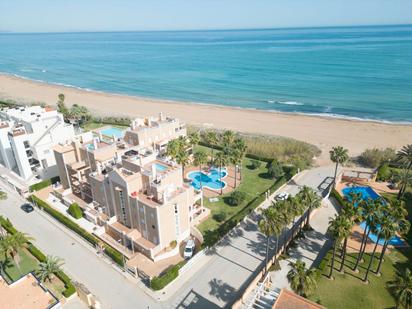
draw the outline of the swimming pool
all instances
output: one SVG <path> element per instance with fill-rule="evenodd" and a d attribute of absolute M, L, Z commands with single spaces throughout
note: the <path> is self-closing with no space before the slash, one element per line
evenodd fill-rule
<path fill-rule="evenodd" d="M 101 133 L 106 136 L 112 138 L 114 135 L 115 137 L 116 138 L 122 138 L 124 135 L 124 130 L 119 129 L 119 128 L 114 127 L 110 127 L 108 128 L 107 128 L 100 130 Z"/>
<path fill-rule="evenodd" d="M 154 163 L 157 171 L 162 172 L 168 169 L 168 167 L 162 164 L 158 163 Z"/>
<path fill-rule="evenodd" d="M 375 200 L 380 197 L 371 187 L 347 187 L 342 190 L 342 192 L 346 198 L 350 201 L 351 199 L 350 195 L 352 192 L 355 193 L 361 193 L 362 199 L 363 200 L 371 199 Z M 394 236 L 389 242 L 390 245 L 396 246 L 403 245 L 404 241 L 397 236 Z M 370 232 L 369 237 L 375 244 L 377 240 L 377 235 L 371 233 Z M 366 227 L 366 222 L 361 222 L 360 226 L 364 231 Z M 384 240 L 380 239 L 378 243 L 382 246 L 384 244 Z"/>
<path fill-rule="evenodd" d="M 192 185 L 195 189 L 200 190 L 201 188 L 200 182 L 202 185 L 202 187 L 207 187 L 213 190 L 220 190 L 220 189 L 225 187 L 226 186 L 225 182 L 219 180 L 224 178 L 227 176 L 227 172 L 225 168 L 223 168 L 220 170 L 216 168 L 212 168 L 209 173 L 206 173 L 197 171 L 193 171 L 189 173 L 188 172 L 188 176 L 192 181 Z"/>

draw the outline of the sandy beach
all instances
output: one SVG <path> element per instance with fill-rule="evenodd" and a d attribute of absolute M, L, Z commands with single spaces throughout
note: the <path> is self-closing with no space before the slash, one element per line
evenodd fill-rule
<path fill-rule="evenodd" d="M 406 144 L 412 142 L 412 125 L 390 124 L 368 121 L 361 121 L 263 111 L 232 108 L 202 104 L 193 104 L 151 99 L 83 90 L 50 84 L 37 82 L 6 75 L 0 75 L 0 98 L 30 103 L 43 102 L 51 105 L 55 105 L 59 93 L 65 93 L 67 106 L 76 103 L 87 107 L 96 114 L 104 116 L 126 116 L 130 117 L 155 115 L 161 111 L 167 115 L 177 117 L 189 124 L 213 128 L 226 129 L 249 133 L 267 134 L 292 138 L 314 144 L 322 150 L 322 154 L 317 163 L 322 164 L 328 163 L 328 150 L 335 145 L 341 145 L 349 149 L 351 157 L 360 154 L 364 149 L 374 147 L 392 147 L 397 149 Z"/>

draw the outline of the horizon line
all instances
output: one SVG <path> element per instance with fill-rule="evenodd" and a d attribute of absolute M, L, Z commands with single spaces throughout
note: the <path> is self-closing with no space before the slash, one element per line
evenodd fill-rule
<path fill-rule="evenodd" d="M 334 28 L 350 28 L 383 27 L 410 26 L 412 26 L 412 23 L 394 23 L 392 24 L 364 24 L 358 25 L 336 25 L 314 26 L 299 26 L 271 27 L 231 28 L 189 29 L 181 29 L 159 30 L 161 29 L 153 30 L 86 30 L 77 30 L 55 31 L 35 31 L 31 32 L 27 31 L 16 31 L 0 30 L 0 34 L 57 34 L 80 33 L 121 33 L 128 32 L 132 33 L 155 32 L 203 32 L 214 31 L 218 32 L 222 31 L 254 31 L 277 30 L 283 30 L 306 29 L 311 29 Z"/>

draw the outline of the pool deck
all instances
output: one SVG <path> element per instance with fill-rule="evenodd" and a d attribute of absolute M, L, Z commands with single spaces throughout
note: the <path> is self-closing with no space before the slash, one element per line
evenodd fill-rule
<path fill-rule="evenodd" d="M 226 169 L 228 173 L 226 177 L 221 180 L 226 183 L 226 185 L 223 189 L 223 194 L 229 193 L 231 192 L 235 189 L 234 184 L 235 180 L 234 175 L 235 177 L 235 171 L 233 166 L 228 166 L 230 167 L 226 167 Z M 220 189 L 216 190 L 209 189 L 208 187 L 203 187 L 203 191 L 205 199 L 206 198 L 215 197 L 219 197 L 220 195 Z M 185 175 L 188 175 L 190 172 L 195 171 L 199 171 L 199 168 L 195 166 L 189 166 L 185 168 Z M 239 173 L 237 175 L 237 187 L 241 183 Z M 208 172 L 208 168 L 206 165 L 202 170 L 202 171 L 207 173 Z"/>

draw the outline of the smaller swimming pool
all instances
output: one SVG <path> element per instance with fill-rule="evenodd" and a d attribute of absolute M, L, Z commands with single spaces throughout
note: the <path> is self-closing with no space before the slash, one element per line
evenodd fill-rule
<path fill-rule="evenodd" d="M 192 180 L 191 184 L 195 189 L 200 190 L 202 185 L 202 187 L 207 187 L 213 190 L 219 190 L 226 186 L 225 182 L 219 180 L 225 178 L 227 175 L 227 170 L 224 168 L 220 169 L 216 168 L 212 168 L 209 173 L 194 171 L 190 172 L 187 176 Z"/>
<path fill-rule="evenodd" d="M 360 193 L 362 198 L 362 200 L 366 200 L 370 199 L 375 200 L 379 198 L 380 196 L 370 187 L 366 186 L 364 187 L 347 187 L 342 190 L 342 192 L 346 198 L 350 201 L 351 199 L 351 193 Z M 404 245 L 404 241 L 399 237 L 398 236 L 394 236 L 389 242 L 390 245 L 397 246 Z M 376 235 L 370 232 L 369 237 L 375 244 L 377 241 L 377 235 Z M 364 231 L 366 228 L 366 222 L 362 222 L 360 226 Z M 383 245 L 385 240 L 381 239 L 378 241 L 379 245 Z M 380 229 L 379 226 L 378 229 Z"/>
<path fill-rule="evenodd" d="M 108 128 L 107 128 L 100 130 L 101 133 L 106 136 L 112 138 L 114 135 L 115 137 L 116 138 L 122 138 L 124 135 L 124 130 L 119 129 L 119 128 L 114 127 L 110 127 Z"/>
<path fill-rule="evenodd" d="M 158 163 L 154 163 L 157 171 L 162 172 L 168 169 L 169 168 L 165 165 Z"/>

